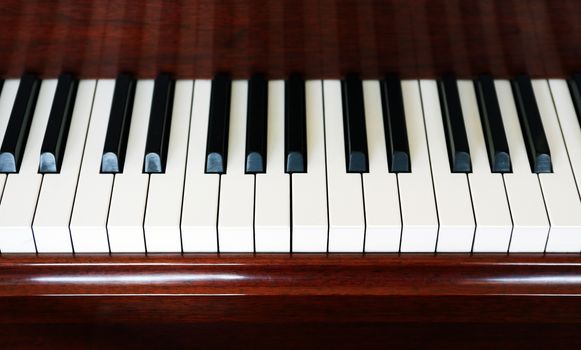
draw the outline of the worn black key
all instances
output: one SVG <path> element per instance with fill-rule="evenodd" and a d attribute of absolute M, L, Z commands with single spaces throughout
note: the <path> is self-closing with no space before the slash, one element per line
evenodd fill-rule
<path fill-rule="evenodd" d="M 246 160 L 245 169 L 246 173 L 266 173 L 267 132 L 268 87 L 268 83 L 262 74 L 256 74 L 251 77 L 248 86 L 247 121 L 246 130 Z"/>
<path fill-rule="evenodd" d="M 78 84 L 78 80 L 72 74 L 66 73 L 59 77 L 45 133 L 41 150 L 39 166 L 39 173 L 56 173 L 60 172 L 68 137 L 72 114 L 74 107 Z"/>
<path fill-rule="evenodd" d="M 3 79 L 0 79 L 0 94 L 2 90 L 3 89 L 4 81 Z"/>
<path fill-rule="evenodd" d="M 153 96 L 145 152 L 144 169 L 144 173 L 163 173 L 165 170 L 170 134 L 175 83 L 169 74 L 160 74 L 155 80 Z"/>
<path fill-rule="evenodd" d="M 580 127 L 581 125 L 581 73 L 576 73 L 568 80 L 570 92 L 572 97 L 573 102 L 576 112 Z"/>
<path fill-rule="evenodd" d="M 512 80 L 512 88 L 527 152 L 532 171 L 535 173 L 547 173 L 552 172 L 552 168 L 550 152 L 548 144 L 543 127 L 539 111 L 534 94 L 531 81 L 527 75 L 521 74 Z"/>
<path fill-rule="evenodd" d="M 362 83 L 357 76 L 353 74 L 348 74 L 342 83 L 343 121 L 347 171 L 353 173 L 361 173 L 368 172 L 368 153 L 366 131 Z"/>
<path fill-rule="evenodd" d="M 106 137 L 102 156 L 101 173 L 122 173 L 123 171 L 129 132 L 131 122 L 136 84 L 134 78 L 129 74 L 120 74 L 116 80 L 115 87 Z"/>
<path fill-rule="evenodd" d="M 305 84 L 301 76 L 297 74 L 293 74 L 285 81 L 285 168 L 287 173 L 303 173 L 307 171 L 307 146 L 306 123 Z"/>
<path fill-rule="evenodd" d="M 39 79 L 33 74 L 24 74 L 21 79 L 2 145 L 0 148 L 0 173 L 15 173 L 19 171 L 34 112 L 41 83 Z"/>
<path fill-rule="evenodd" d="M 222 174 L 226 173 L 227 165 L 227 157 L 229 126 L 231 90 L 231 79 L 227 74 L 219 73 L 214 78 L 212 82 L 207 139 L 206 152 L 206 165 L 205 172 Z"/>
<path fill-rule="evenodd" d="M 482 127 L 490 162 L 492 172 L 499 173 L 506 173 L 511 172 L 511 166 L 510 155 L 501 114 L 493 79 L 490 75 L 482 75 L 474 81 L 475 89 Z"/>
<path fill-rule="evenodd" d="M 381 81 L 381 92 L 383 115 L 385 137 L 388 161 L 390 172 L 397 173 L 411 171 L 409 146 L 407 132 L 400 79 L 395 74 L 391 74 Z"/>
<path fill-rule="evenodd" d="M 443 120 L 444 129 L 452 172 L 466 173 L 471 172 L 471 163 L 470 154 L 462 111 L 459 96 L 456 79 L 453 75 L 448 74 L 438 81 L 438 88 Z"/>

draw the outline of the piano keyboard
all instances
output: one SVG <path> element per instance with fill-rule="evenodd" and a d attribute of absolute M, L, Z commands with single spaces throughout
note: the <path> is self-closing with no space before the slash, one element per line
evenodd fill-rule
<path fill-rule="evenodd" d="M 28 73 L 21 78 L 3 81 L 0 97 L 0 252 L 7 253 L 254 252 L 581 252 L 581 74 L 566 80 L 531 80 L 523 74 L 510 81 L 483 76 L 473 81 L 455 79 L 451 74 L 439 80 L 401 80 L 391 75 L 380 81 L 362 81 L 350 74 L 343 80 L 305 81 L 295 74 L 287 80 L 270 81 L 259 74 L 244 82 L 219 73 L 213 80 L 175 80 L 163 73 L 154 80 L 135 80 L 129 75 L 120 75 L 117 80 L 78 80 L 66 73 L 57 80 L 41 80 Z"/>

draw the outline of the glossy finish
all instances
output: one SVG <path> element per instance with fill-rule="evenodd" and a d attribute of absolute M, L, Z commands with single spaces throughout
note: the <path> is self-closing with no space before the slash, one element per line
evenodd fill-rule
<path fill-rule="evenodd" d="M 39 173 L 59 173 L 61 168 L 68 137 L 73 109 L 75 104 L 78 82 L 72 75 L 65 73 L 59 77 L 45 133 L 41 150 L 39 169 Z"/>
<path fill-rule="evenodd" d="M 147 139 L 145 148 L 144 163 L 144 173 L 164 173 L 165 171 L 167 156 L 169 145 L 174 98 L 175 82 L 169 74 L 163 73 L 156 78 L 154 88 L 151 108 L 149 122 Z"/>
<path fill-rule="evenodd" d="M 108 126 L 103 151 L 101 167 L 101 173 L 123 173 L 131 120 L 132 116 L 136 85 L 136 81 L 128 74 L 120 74 L 116 80 Z"/>
<path fill-rule="evenodd" d="M 483 75 L 474 81 L 475 90 L 484 137 L 489 158 L 490 168 L 492 172 L 505 173 L 511 171 L 511 166 L 509 150 L 497 96 L 493 78 L 489 75 Z"/>
<path fill-rule="evenodd" d="M 24 155 L 27 142 L 37 101 L 41 83 L 34 74 L 24 74 L 20 81 L 17 94 L 12 109 L 2 144 L 0 147 L 0 172 L 5 173 L 18 173 Z"/>
<path fill-rule="evenodd" d="M 249 174 L 262 173 L 266 173 L 267 148 L 268 94 L 268 83 L 262 74 L 255 74 L 248 82 L 247 118 L 246 127 L 246 135 L 245 172 Z"/>
<path fill-rule="evenodd" d="M 225 74 L 217 74 L 212 81 L 209 115 L 206 151 L 206 173 L 226 173 L 227 168 L 227 156 L 229 133 L 230 107 L 231 95 L 231 79 Z"/>
<path fill-rule="evenodd" d="M 75 257 L 65 256 L 26 256 L 5 254 L 0 259 L 0 296 L 79 295 L 113 295 L 152 294 L 203 296 L 235 295 L 258 296 L 444 296 L 496 296 L 521 295 L 538 296 L 581 295 L 581 257 L 577 255 L 524 256 L 484 255 L 473 256 L 465 255 L 329 255 L 209 255 L 177 255 L 121 256 L 117 257 L 81 255 Z M 581 314 L 553 316 L 562 319 L 572 317 L 581 321 Z"/>
<path fill-rule="evenodd" d="M 284 128 L 285 136 L 285 171 L 288 173 L 303 173 L 307 171 L 307 134 L 305 83 L 301 76 L 297 74 L 293 74 L 285 82 L 285 124 Z"/>
<path fill-rule="evenodd" d="M 388 164 L 390 172 L 398 173 L 401 172 L 410 172 L 410 156 L 403 100 L 401 82 L 397 76 L 393 75 L 389 75 L 381 81 L 381 92 L 383 119 Z"/>
<path fill-rule="evenodd" d="M 365 173 L 369 171 L 368 162 L 368 152 L 365 119 L 365 114 L 362 83 L 356 75 L 350 74 L 345 79 L 341 81 L 344 141 L 347 172 L 352 173 Z"/>
<path fill-rule="evenodd" d="M 438 90 L 444 131 L 446 140 L 451 171 L 457 173 L 469 173 L 472 171 L 469 145 L 468 144 L 462 108 L 460 102 L 457 83 L 454 75 L 447 75 L 438 81 Z"/>
<path fill-rule="evenodd" d="M 552 172 L 551 155 L 540 113 L 530 78 L 525 75 L 518 75 L 512 82 L 512 88 L 516 106 L 528 156 L 532 171 L 536 173 L 548 173 Z"/>
<path fill-rule="evenodd" d="M 210 78 L 218 71 L 231 72 L 234 78 L 248 78 L 253 72 L 265 72 L 269 78 L 286 78 L 291 72 L 301 72 L 305 78 L 338 78 L 349 72 L 358 72 L 361 78 L 381 78 L 385 73 L 396 72 L 403 78 L 434 78 L 453 71 L 458 78 L 473 78 L 482 73 L 504 78 L 525 72 L 534 77 L 565 77 L 581 69 L 577 44 L 581 39 L 581 3 L 574 0 L 482 0 L 475 1 L 421 0 L 315 0 L 262 0 L 228 1 L 201 0 L 182 2 L 115 0 L 94 1 L 90 3 L 67 0 L 57 2 L 6 0 L 2 5 L 12 10 L 0 12 L 0 22 L 6 30 L 0 31 L 0 76 L 18 78 L 24 71 L 34 71 L 44 77 L 56 77 L 64 71 L 76 73 L 80 78 L 115 77 L 121 72 L 134 72 L 137 78 L 153 78 L 161 71 L 173 72 L 176 78 Z"/>
<path fill-rule="evenodd" d="M 3 344 L 25 344 L 31 332 L 42 335 L 40 341 L 69 347 L 74 344 L 159 348 L 160 339 L 165 339 L 163 346 L 214 345 L 219 348 L 240 348 L 240 344 L 254 343 L 253 348 L 299 348 L 334 345 L 338 348 L 387 344 L 422 347 L 426 338 L 433 344 L 457 348 L 473 343 L 472 348 L 506 347 L 509 343 L 520 349 L 526 344 L 545 344 L 553 346 L 580 344 L 578 333 L 581 320 L 581 258 L 577 255 L 526 256 L 412 255 L 293 255 L 229 256 L 201 255 L 171 256 L 143 255 L 112 257 L 106 256 L 4 256 L 0 257 L 0 323 L 5 331 L 0 333 Z"/>

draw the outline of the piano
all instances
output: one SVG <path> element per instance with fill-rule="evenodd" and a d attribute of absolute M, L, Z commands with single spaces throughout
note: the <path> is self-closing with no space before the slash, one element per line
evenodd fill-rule
<path fill-rule="evenodd" d="M 390 0 L 100 1 L 4 1 L 0 19 L 0 334 L 3 348 L 56 347 L 202 348 L 453 347 L 580 347 L 581 321 L 581 3 L 573 0 Z"/>

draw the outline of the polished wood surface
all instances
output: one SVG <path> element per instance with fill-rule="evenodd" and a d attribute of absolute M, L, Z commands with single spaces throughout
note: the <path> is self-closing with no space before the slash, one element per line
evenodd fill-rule
<path fill-rule="evenodd" d="M 139 77 L 154 77 L 159 71 L 171 72 L 182 78 L 208 78 L 218 71 L 228 71 L 235 77 L 247 77 L 254 72 L 262 72 L 273 78 L 285 77 L 291 72 L 300 72 L 311 78 L 337 78 L 348 72 L 358 72 L 364 77 L 379 77 L 388 72 L 396 72 L 405 78 L 428 78 L 452 71 L 462 78 L 490 72 L 497 77 L 509 77 L 519 73 L 527 73 L 535 77 L 562 77 L 581 70 L 581 2 L 574 0 L 235 0 L 162 1 L 112 0 L 93 1 L 63 0 L 55 1 L 5 0 L 0 15 L 0 76 L 17 78 L 23 71 L 35 71 L 45 77 L 56 77 L 62 70 L 93 78 L 114 77 L 121 71 L 135 72 Z"/>
<path fill-rule="evenodd" d="M 163 255 L 89 256 L 25 256 L 4 254 L 0 259 L 0 296 L 79 295 L 131 295 L 136 293 L 149 294 L 209 296 L 220 295 L 263 296 L 297 295 L 302 296 L 420 296 L 525 295 L 535 296 L 581 295 L 581 255 L 550 255 L 546 256 L 498 255 L 318 255 L 201 255 L 167 256 Z"/>
<path fill-rule="evenodd" d="M 256 348 L 349 348 L 366 346 L 417 347 L 428 344 L 456 348 L 470 343 L 472 348 L 546 346 L 555 347 L 581 345 L 581 259 L 579 255 L 540 256 L 390 255 L 264 255 L 108 256 L 35 256 L 3 255 L 0 261 L 0 342 L 26 349 L 31 334 L 38 335 L 38 346 L 89 348 L 113 347 L 135 348 L 180 347 L 239 348 L 249 344 Z"/>

